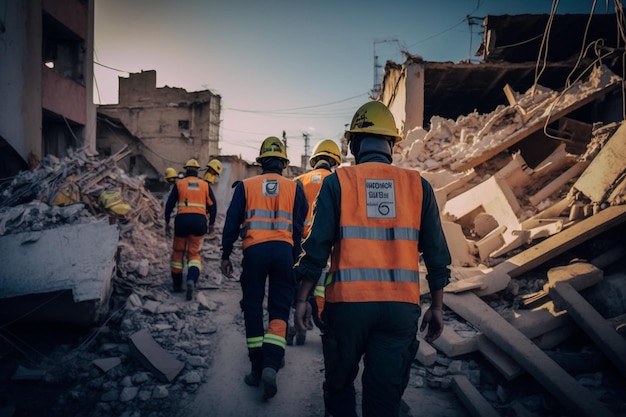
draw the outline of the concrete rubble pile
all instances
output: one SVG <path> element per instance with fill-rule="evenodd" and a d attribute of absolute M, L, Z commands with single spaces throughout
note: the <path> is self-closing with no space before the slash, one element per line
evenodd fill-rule
<path fill-rule="evenodd" d="M 212 323 L 211 314 L 219 307 L 199 290 L 192 303 L 171 294 L 169 265 L 170 241 L 165 237 L 161 204 L 143 185 L 143 178 L 130 176 L 116 167 L 116 162 L 126 154 L 124 150 L 105 159 L 90 155 L 84 150 L 74 150 L 61 160 L 52 156 L 43 158 L 37 168 L 23 172 L 0 187 L 0 244 L 4 249 L 14 243 L 20 256 L 5 254 L 0 263 L 3 290 L 0 305 L 6 305 L 1 326 L 3 339 L 18 347 L 17 352 L 30 351 L 30 347 L 12 333 L 11 326 L 19 326 L 24 320 L 51 321 L 51 326 L 76 323 L 86 326 L 79 345 L 69 350 L 66 344 L 56 346 L 37 360 L 22 356 L 14 362 L 5 357 L 3 363 L 11 373 L 1 384 L 43 384 L 53 390 L 69 386 L 50 410 L 42 409 L 41 414 L 82 415 L 89 409 L 89 416 L 132 415 L 160 416 L 177 414 L 181 406 L 206 378 L 216 326 Z M 80 288 L 50 288 L 50 284 L 28 282 L 19 288 L 22 292 L 13 297 L 10 282 L 24 282 L 25 255 L 37 251 L 33 244 L 40 245 L 49 233 L 53 236 L 45 251 L 38 253 L 39 260 L 29 259 L 33 269 L 41 269 L 44 276 L 51 277 L 57 258 L 66 263 L 57 267 L 72 275 L 73 265 L 92 261 L 88 259 L 74 259 L 68 252 L 79 252 L 78 256 L 96 258 L 113 246 L 113 251 L 109 255 L 115 266 L 106 271 L 112 287 L 103 299 L 100 314 L 68 307 L 82 305 L 76 301 Z M 121 198 L 131 208 L 120 214 L 103 207 L 100 196 L 104 190 L 119 190 Z M 220 259 L 216 241 L 205 241 L 201 252 L 206 259 Z M 23 304 L 34 298 L 36 304 L 23 315 L 16 311 L 14 299 Z M 202 277 L 202 282 L 217 279 L 217 264 Z M 101 280 L 90 269 L 85 275 L 89 285 Z M 71 240 L 80 240 L 82 235 L 90 235 L 88 241 L 73 247 Z M 1 410 L 9 414 L 23 404 Z M 69 309 L 65 316 L 57 316 L 59 310 Z M 58 279 L 66 287 L 68 279 Z M 31 245 L 25 253 L 24 244 Z"/>
<path fill-rule="evenodd" d="M 597 67 L 586 80 L 578 80 L 560 93 L 539 86 L 523 94 L 510 93 L 510 106 L 500 106 L 491 113 L 463 115 L 455 121 L 433 116 L 430 130 L 412 129 L 394 156 L 395 164 L 417 170 L 434 185 L 444 230 L 452 255 L 452 283 L 445 289 L 446 327 L 442 336 L 431 346 L 422 340 L 411 384 L 450 387 L 475 415 L 546 413 L 548 409 L 569 411 L 573 415 L 622 415 L 626 405 L 618 392 L 624 388 L 626 340 L 626 272 L 621 261 L 626 255 L 623 233 L 626 219 L 626 123 L 594 124 L 584 148 L 565 139 L 543 162 L 530 169 L 520 152 L 507 149 L 529 134 L 542 129 L 551 142 L 548 125 L 582 104 L 603 98 L 600 93 L 621 85 L 622 80 L 604 67 Z M 471 352 L 480 352 L 491 369 L 462 359 Z M 519 395 L 529 378 L 538 389 L 532 395 Z M 577 145 L 576 154 L 568 150 Z M 593 343 L 579 341 L 591 338 Z"/>

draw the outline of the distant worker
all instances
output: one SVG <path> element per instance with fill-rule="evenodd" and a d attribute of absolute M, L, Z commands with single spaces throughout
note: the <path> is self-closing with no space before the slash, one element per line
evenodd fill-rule
<path fill-rule="evenodd" d="M 167 167 L 169 168 L 166 168 L 164 177 L 167 183 L 172 184 L 174 184 L 178 178 L 178 174 L 176 170 L 171 167 Z"/>
<path fill-rule="evenodd" d="M 308 234 L 312 222 L 314 207 L 314 203 L 322 184 L 324 178 L 332 173 L 334 168 L 341 164 L 341 153 L 339 147 L 336 142 L 330 139 L 322 139 L 315 147 L 312 155 L 309 160 L 309 164 L 313 169 L 295 178 L 296 182 L 303 187 L 309 206 L 308 214 L 305 220 L 303 236 L 305 239 Z M 328 267 L 324 268 L 312 295 L 310 295 L 309 300 L 311 305 L 310 314 L 319 328 L 324 327 L 321 323 L 321 316 L 323 311 L 324 301 L 324 288 Z M 291 345 L 295 335 L 296 345 L 303 345 L 306 340 L 306 331 L 300 331 L 295 328 L 295 324 L 292 322 L 293 312 L 295 312 L 295 299 L 294 299 L 287 340 L 288 344 Z M 308 324 L 307 329 L 311 330 L 313 328 Z"/>
<path fill-rule="evenodd" d="M 214 234 L 214 226 L 217 216 L 217 201 L 211 187 L 215 182 L 217 177 L 219 177 L 222 171 L 223 167 L 221 162 L 217 159 L 213 159 L 208 162 L 204 179 L 209 185 L 209 195 L 213 203 L 209 210 L 209 223 L 208 230 L 209 234 Z"/>
<path fill-rule="evenodd" d="M 207 232 L 207 214 L 213 202 L 209 197 L 209 184 L 198 177 L 199 163 L 194 159 L 189 159 L 184 167 L 186 170 L 184 178 L 177 181 L 172 190 L 166 204 L 165 213 L 166 234 L 170 235 L 171 231 L 169 223 L 172 211 L 176 206 L 177 210 L 174 227 L 173 252 L 171 258 L 171 272 L 174 292 L 182 292 L 183 271 L 185 258 L 187 262 L 186 296 L 187 300 L 191 300 L 193 295 L 193 289 L 197 284 L 202 267 L 202 260 L 200 254 L 200 249 L 204 236 Z"/>
<path fill-rule="evenodd" d="M 167 167 L 165 171 L 164 176 L 165 181 L 170 185 L 169 189 L 163 198 L 163 209 L 165 209 L 166 204 L 172 189 L 173 189 L 174 185 L 179 178 L 179 175 L 175 169 L 171 167 Z M 173 214 L 175 215 L 175 211 Z"/>
<path fill-rule="evenodd" d="M 362 376 L 362 417 L 398 416 L 402 396 L 408 382 L 411 364 L 420 344 L 416 337 L 420 315 L 419 260 L 421 252 L 428 271 L 427 277 L 432 302 L 422 321 L 421 331 L 428 329 L 425 340 L 431 342 L 439 337 L 443 328 L 443 287 L 449 283 L 451 258 L 442 228 L 433 188 L 417 171 L 392 166 L 392 149 L 402 138 L 398 131 L 392 114 L 384 104 L 372 100 L 358 109 L 345 136 L 357 165 L 339 168 L 325 179 L 316 200 L 315 214 L 309 235 L 304 241 L 301 255 L 294 268 L 298 279 L 302 280 L 297 300 L 296 324 L 302 330 L 305 326 L 307 298 L 327 260 L 331 255 L 330 280 L 325 287 L 324 325 L 322 340 L 325 365 L 324 400 L 327 413 L 333 416 L 357 416 L 354 382 L 362 357 L 364 365 Z"/>
<path fill-rule="evenodd" d="M 277 392 L 276 376 L 284 357 L 286 342 L 287 322 L 296 284 L 293 273 L 293 265 L 300 251 L 303 225 L 308 208 L 304 190 L 293 181 L 283 177 L 282 173 L 289 163 L 283 141 L 273 136 L 265 139 L 262 143 L 257 161 L 262 167 L 262 174 L 244 180 L 235 186 L 233 197 L 227 212 L 223 231 L 221 271 L 227 277 L 231 278 L 233 269 L 230 257 L 234 244 L 241 232 L 243 253 L 241 281 L 242 299 L 248 355 L 251 363 L 251 372 L 245 376 L 244 381 L 247 385 L 256 386 L 263 384 L 263 400 L 271 399 Z M 265 332 L 263 305 L 268 277 L 269 281 L 267 306 L 269 319 L 268 328 Z"/>

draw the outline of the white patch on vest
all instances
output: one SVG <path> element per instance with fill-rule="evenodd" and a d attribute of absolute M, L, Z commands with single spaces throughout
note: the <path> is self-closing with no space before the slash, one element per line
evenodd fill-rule
<path fill-rule="evenodd" d="M 199 188 L 199 183 L 197 182 L 192 181 L 188 182 L 188 189 L 191 190 L 198 190 Z"/>
<path fill-rule="evenodd" d="M 311 182 L 314 183 L 320 183 L 322 181 L 322 177 L 321 174 L 317 173 L 311 176 Z"/>
<path fill-rule="evenodd" d="M 279 184 L 277 180 L 273 179 L 264 179 L 263 182 L 263 195 L 266 197 L 274 197 L 279 195 Z"/>
<path fill-rule="evenodd" d="M 365 179 L 366 204 L 367 216 L 369 218 L 396 218 L 396 207 L 395 186 L 393 180 L 375 179 Z"/>

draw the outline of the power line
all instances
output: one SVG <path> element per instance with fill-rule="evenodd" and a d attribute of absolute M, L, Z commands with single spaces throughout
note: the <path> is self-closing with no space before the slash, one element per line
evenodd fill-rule
<path fill-rule="evenodd" d="M 94 60 L 94 64 L 102 67 L 116 71 L 130 74 L 130 72 L 128 71 L 122 70 L 105 65 L 98 62 Z"/>
<path fill-rule="evenodd" d="M 427 37 L 412 44 L 407 47 L 407 49 L 408 49 L 416 45 L 424 42 L 439 36 L 453 29 L 466 22 L 467 18 L 468 17 L 464 17 L 463 19 L 454 25 L 442 31 Z M 471 15 L 477 10 L 480 8 L 480 0 L 477 0 L 477 3 L 474 9 L 465 16 L 469 16 Z"/>
<path fill-rule="evenodd" d="M 267 110 L 255 110 L 245 109 L 231 108 L 227 107 L 224 109 L 235 111 L 250 113 L 267 113 L 286 112 L 298 110 L 308 109 L 320 107 L 323 107 L 340 103 L 355 99 L 370 94 L 368 93 L 361 93 L 361 94 L 351 97 L 333 102 L 323 104 L 307 106 L 294 108 L 281 109 Z"/>

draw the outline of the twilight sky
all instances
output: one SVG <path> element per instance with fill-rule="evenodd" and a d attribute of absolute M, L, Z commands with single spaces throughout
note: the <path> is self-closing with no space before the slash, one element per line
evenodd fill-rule
<path fill-rule="evenodd" d="M 183 88 L 190 92 L 209 89 L 222 97 L 222 117 L 221 142 L 222 154 L 239 155 L 250 162 L 256 157 L 262 140 L 268 136 L 280 136 L 286 130 L 289 159 L 297 165 L 304 150 L 303 133 L 308 133 L 310 149 L 323 137 L 339 141 L 355 110 L 366 101 L 376 78 L 380 82 L 385 61 L 403 62 L 402 50 L 434 62 L 471 60 L 478 63 L 479 57 L 472 56 L 480 44 L 482 17 L 489 15 L 550 13 L 552 0 L 320 0 L 314 1 L 292 0 L 95 0 L 95 67 L 94 101 L 98 104 L 117 103 L 118 79 L 143 70 L 157 70 L 157 87 L 167 86 Z M 596 3 L 595 13 L 614 12 L 613 0 L 557 0 L 557 14 L 576 13 L 589 14 Z M 475 25 L 469 26 L 466 16 L 476 17 Z M 375 70 L 375 54 L 380 68 Z"/>

